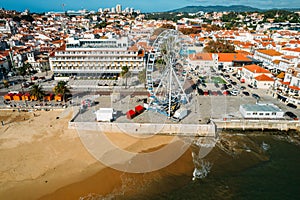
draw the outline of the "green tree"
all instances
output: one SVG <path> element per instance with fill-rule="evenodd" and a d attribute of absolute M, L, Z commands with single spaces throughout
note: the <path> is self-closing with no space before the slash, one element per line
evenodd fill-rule
<path fill-rule="evenodd" d="M 23 66 L 18 68 L 18 74 L 22 76 L 23 76 L 24 79 L 26 75 L 29 75 L 30 76 L 30 80 L 31 80 L 31 76 L 32 66 L 30 63 L 24 63 Z"/>
<path fill-rule="evenodd" d="M 176 29 L 174 28 L 176 27 L 171 24 L 164 24 L 159 28 L 172 29 Z"/>
<path fill-rule="evenodd" d="M 37 84 L 35 84 L 35 86 L 34 84 L 30 90 L 30 94 L 35 97 L 38 99 L 36 100 L 41 100 L 45 95 L 45 93 L 42 87 L 43 86 L 41 86 Z"/>
<path fill-rule="evenodd" d="M 125 87 L 127 87 L 127 79 L 131 74 L 129 70 L 128 66 L 124 66 L 122 67 L 121 76 L 123 78 L 125 78 Z"/>
<path fill-rule="evenodd" d="M 62 95 L 65 102 L 66 102 L 66 95 L 70 93 L 70 91 L 68 87 L 66 82 L 64 81 L 59 81 L 55 87 L 54 86 L 53 90 L 56 95 Z"/>
<path fill-rule="evenodd" d="M 4 87 L 8 89 L 9 87 L 9 82 L 7 80 L 3 80 Z"/>
<path fill-rule="evenodd" d="M 220 40 L 214 41 L 212 39 L 204 49 L 205 52 L 212 53 L 235 53 L 235 48 L 233 44 L 228 41 L 224 40 Z"/>

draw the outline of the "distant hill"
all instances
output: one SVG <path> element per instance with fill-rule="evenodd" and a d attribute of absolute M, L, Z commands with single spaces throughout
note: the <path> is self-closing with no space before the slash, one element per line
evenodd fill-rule
<path fill-rule="evenodd" d="M 192 13 L 196 13 L 200 11 L 207 12 L 248 12 L 250 12 L 261 11 L 259 12 L 266 11 L 266 10 L 256 8 L 248 6 L 240 5 L 223 6 L 219 6 L 218 5 L 214 6 L 188 6 L 181 8 L 169 11 L 170 12 L 181 12 Z M 280 10 L 295 11 L 300 10 L 300 8 L 285 8 L 277 9 L 279 8 L 269 9 L 271 10 Z"/>

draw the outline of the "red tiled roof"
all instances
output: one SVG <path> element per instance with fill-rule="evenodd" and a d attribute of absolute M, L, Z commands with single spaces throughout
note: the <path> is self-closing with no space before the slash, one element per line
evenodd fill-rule
<path fill-rule="evenodd" d="M 289 86 L 290 89 L 296 90 L 300 90 L 300 88 L 296 86 Z"/>
<path fill-rule="evenodd" d="M 210 53 L 198 53 L 196 54 L 191 54 L 189 55 L 189 59 L 194 60 L 207 60 L 212 61 L 212 54 Z"/>
<path fill-rule="evenodd" d="M 282 58 L 286 59 L 290 59 L 299 58 L 297 56 L 293 56 L 285 55 L 287 56 L 283 56 Z"/>
<path fill-rule="evenodd" d="M 220 53 L 218 54 L 219 60 L 219 62 L 225 62 L 240 61 L 251 61 L 251 59 L 247 58 L 246 55 L 239 53 Z"/>
<path fill-rule="evenodd" d="M 281 53 L 276 51 L 272 49 L 264 50 L 266 49 L 264 49 L 257 50 L 258 52 L 269 55 L 270 56 L 281 56 L 282 54 Z"/>
<path fill-rule="evenodd" d="M 264 74 L 260 75 L 254 78 L 258 81 L 274 81 L 274 79 Z"/>
<path fill-rule="evenodd" d="M 286 82 L 280 81 L 281 83 L 285 85 L 289 85 L 290 83 L 291 82 Z"/>
<path fill-rule="evenodd" d="M 254 73 L 271 73 L 270 71 L 261 67 L 257 65 L 253 64 L 254 65 L 248 65 L 244 66 L 244 68 Z"/>
<path fill-rule="evenodd" d="M 289 51 L 300 52 L 300 48 L 284 48 L 283 50 Z"/>

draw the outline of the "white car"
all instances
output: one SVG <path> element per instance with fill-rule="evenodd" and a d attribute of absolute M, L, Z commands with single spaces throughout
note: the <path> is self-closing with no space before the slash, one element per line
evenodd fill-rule
<path fill-rule="evenodd" d="M 231 93 L 231 95 L 236 96 L 239 94 L 239 90 L 232 90 Z"/>

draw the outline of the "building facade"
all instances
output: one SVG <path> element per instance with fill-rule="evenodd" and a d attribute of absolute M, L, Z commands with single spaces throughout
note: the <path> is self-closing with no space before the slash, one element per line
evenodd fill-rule
<path fill-rule="evenodd" d="M 273 76 L 271 72 L 268 70 L 261 67 L 257 65 L 247 65 L 243 67 L 241 72 L 241 76 L 244 80 L 246 84 L 249 84 L 257 88 L 267 89 L 268 88 L 274 84 L 274 79 L 271 77 Z"/>
<path fill-rule="evenodd" d="M 244 105 L 240 105 L 240 109 L 239 110 L 243 117 L 246 118 L 252 118 L 267 119 L 271 118 L 272 119 L 278 119 L 283 118 L 284 114 L 284 112 L 274 104 L 242 104 Z"/>
<path fill-rule="evenodd" d="M 128 37 L 118 37 L 120 38 L 100 39 L 76 39 L 72 38 L 68 39 L 64 49 L 56 51 L 49 59 L 50 67 L 53 72 L 55 77 L 85 76 L 90 77 L 100 77 L 103 75 L 111 75 L 118 76 L 121 72 L 123 66 L 127 66 L 130 72 L 137 73 L 144 69 L 144 51 L 130 48 Z"/>

